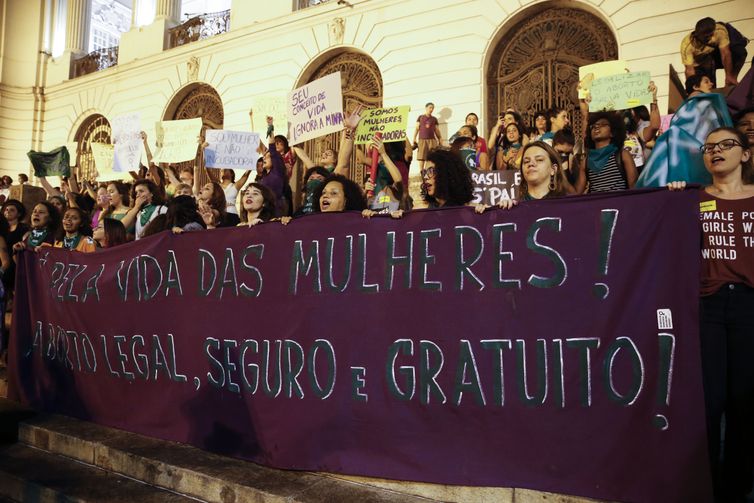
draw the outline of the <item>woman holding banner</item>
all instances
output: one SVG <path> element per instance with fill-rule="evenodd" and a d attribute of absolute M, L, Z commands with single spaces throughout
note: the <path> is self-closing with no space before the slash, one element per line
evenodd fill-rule
<path fill-rule="evenodd" d="M 26 233 L 22 241 L 16 243 L 13 247 L 13 252 L 18 252 L 28 248 L 35 249 L 44 243 L 53 244 L 56 232 L 60 226 L 61 217 L 56 208 L 50 203 L 46 201 L 42 201 L 33 208 L 30 219 L 31 227 L 30 231 Z"/>
<path fill-rule="evenodd" d="M 458 155 L 448 150 L 440 149 L 434 149 L 427 156 L 425 167 L 421 172 L 423 182 L 422 187 L 422 197 L 427 203 L 429 208 L 435 208 L 468 205 L 473 197 L 473 186 L 470 172 Z"/>
<path fill-rule="evenodd" d="M 56 248 L 63 248 L 67 250 L 85 253 L 90 253 L 96 251 L 97 246 L 95 241 L 91 238 L 92 230 L 89 221 L 89 217 L 82 209 L 75 207 L 71 207 L 66 210 L 62 220 L 62 228 L 56 240 L 52 246 Z M 50 244 L 44 243 L 43 246 L 48 245 Z"/>
<path fill-rule="evenodd" d="M 700 342 L 707 423 L 708 444 L 716 501 L 744 501 L 752 488 L 754 464 L 754 336 L 754 248 L 751 244 L 751 226 L 754 221 L 754 184 L 748 183 L 754 170 L 747 135 L 732 128 L 723 127 L 712 131 L 701 148 L 706 169 L 712 176 L 712 184 L 699 191 L 702 226 L 700 328 Z M 672 182 L 667 186 L 673 191 L 686 187 L 686 182 Z M 725 420 L 724 437 L 721 442 L 723 416 Z"/>

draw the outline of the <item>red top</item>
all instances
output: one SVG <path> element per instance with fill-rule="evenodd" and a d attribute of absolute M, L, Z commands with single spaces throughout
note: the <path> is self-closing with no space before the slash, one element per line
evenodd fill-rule
<path fill-rule="evenodd" d="M 736 200 L 722 199 L 713 196 L 702 190 L 700 194 L 700 217 L 703 239 L 701 253 L 702 258 L 701 275 L 701 296 L 712 295 L 721 287 L 728 283 L 741 283 L 754 288 L 754 197 Z"/>

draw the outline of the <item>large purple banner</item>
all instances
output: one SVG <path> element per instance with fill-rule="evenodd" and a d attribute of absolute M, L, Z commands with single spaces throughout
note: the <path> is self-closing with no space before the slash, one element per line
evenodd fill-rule
<path fill-rule="evenodd" d="M 314 215 L 290 222 L 178 235 L 166 233 L 89 256 L 49 249 L 20 256 L 11 354 L 10 396 L 28 405 L 281 468 L 322 471 L 449 484 L 519 487 L 625 502 L 684 502 L 709 500 L 697 319 L 699 242 L 697 194 L 644 190 L 615 195 L 526 202 L 513 209 L 477 214 L 470 208 L 412 212 L 400 220 L 376 217 L 368 221 L 355 213 Z"/>

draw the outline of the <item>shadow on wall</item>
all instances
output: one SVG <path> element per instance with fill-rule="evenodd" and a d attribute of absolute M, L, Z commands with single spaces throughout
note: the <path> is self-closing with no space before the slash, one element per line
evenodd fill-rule
<path fill-rule="evenodd" d="M 453 115 L 453 111 L 448 107 L 443 107 L 439 112 L 437 116 L 438 120 L 438 126 L 440 130 L 443 140 L 447 141 L 449 137 L 448 128 L 448 123 L 450 119 Z"/>

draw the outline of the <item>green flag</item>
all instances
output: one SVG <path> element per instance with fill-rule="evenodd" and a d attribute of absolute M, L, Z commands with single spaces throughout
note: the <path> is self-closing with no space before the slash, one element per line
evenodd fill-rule
<path fill-rule="evenodd" d="M 34 168 L 35 176 L 39 177 L 42 176 L 70 176 L 70 167 L 69 163 L 70 159 L 69 153 L 66 147 L 63 146 L 49 152 L 43 152 L 29 151 L 27 155 L 31 162 Z"/>

